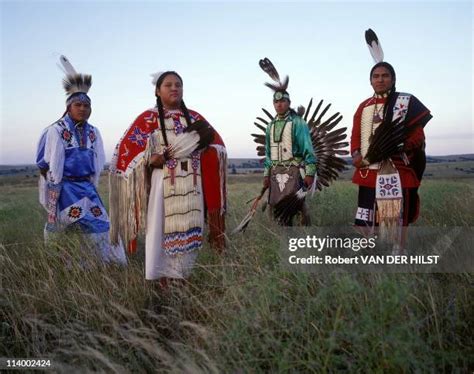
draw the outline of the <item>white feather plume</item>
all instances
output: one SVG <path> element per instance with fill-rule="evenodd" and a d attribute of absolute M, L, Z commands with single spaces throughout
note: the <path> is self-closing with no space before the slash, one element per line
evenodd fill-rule
<path fill-rule="evenodd" d="M 165 71 L 161 71 L 154 73 L 153 73 L 149 75 L 153 78 L 152 79 L 151 83 L 155 86 L 156 86 L 156 84 L 159 78 L 164 72 Z"/>
<path fill-rule="evenodd" d="M 68 59 L 63 55 L 61 55 L 59 61 L 58 67 L 66 74 L 64 75 L 71 75 L 71 76 L 79 74 L 77 72 Z"/>
<path fill-rule="evenodd" d="M 171 70 L 164 70 L 166 71 L 161 71 L 154 73 L 153 73 L 149 75 L 153 78 L 152 79 L 151 83 L 155 86 L 156 86 L 158 79 L 166 72 Z"/>
<path fill-rule="evenodd" d="M 368 47 L 374 61 L 376 63 L 382 62 L 384 58 L 384 55 L 380 42 L 373 41 Z"/>
<path fill-rule="evenodd" d="M 376 64 L 383 61 L 384 57 L 384 55 L 382 47 L 380 41 L 377 36 L 375 32 L 371 29 L 369 28 L 365 33 L 365 37 L 368 47 L 373 59 Z"/>

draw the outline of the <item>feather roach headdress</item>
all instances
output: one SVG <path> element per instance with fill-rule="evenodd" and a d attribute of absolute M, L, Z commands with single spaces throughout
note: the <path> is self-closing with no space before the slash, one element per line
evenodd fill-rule
<path fill-rule="evenodd" d="M 63 79 L 63 86 L 65 90 L 68 97 L 66 102 L 68 106 L 72 101 L 77 100 L 84 100 L 90 103 L 90 99 L 87 94 L 92 84 L 92 79 L 91 75 L 87 75 L 78 73 L 67 58 L 63 55 L 61 55 L 59 60 L 60 64 L 58 65 L 60 68 L 66 75 Z"/>
<path fill-rule="evenodd" d="M 287 76 L 282 80 L 281 80 L 278 72 L 271 61 L 266 57 L 259 61 L 259 65 L 264 72 L 267 73 L 274 82 L 275 83 L 271 83 L 267 82 L 264 84 L 275 92 L 274 97 L 277 100 L 281 100 L 279 99 L 285 98 L 289 99 L 289 95 L 287 91 L 288 86 L 289 82 L 289 76 Z"/>

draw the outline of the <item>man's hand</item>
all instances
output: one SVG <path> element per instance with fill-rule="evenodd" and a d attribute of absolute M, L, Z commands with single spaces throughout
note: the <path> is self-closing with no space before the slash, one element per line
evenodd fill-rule
<path fill-rule="evenodd" d="M 402 150 L 406 152 L 413 151 L 411 150 L 419 149 L 423 147 L 425 142 L 425 137 L 423 128 L 420 126 L 416 126 L 409 134 L 404 142 Z"/>
<path fill-rule="evenodd" d="M 368 160 L 363 159 L 363 158 L 359 151 L 355 151 L 352 155 L 352 163 L 356 168 L 360 168 L 366 166 L 367 166 L 370 164 L 366 161 Z"/>
<path fill-rule="evenodd" d="M 263 187 L 266 189 L 270 187 L 270 176 L 265 176 L 263 182 Z"/>
<path fill-rule="evenodd" d="M 312 185 L 314 181 L 314 176 L 310 176 L 309 175 L 305 176 L 305 177 L 303 182 L 306 188 L 310 188 Z"/>

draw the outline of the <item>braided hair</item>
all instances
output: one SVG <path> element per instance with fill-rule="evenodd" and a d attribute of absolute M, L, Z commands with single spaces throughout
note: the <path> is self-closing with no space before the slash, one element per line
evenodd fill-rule
<path fill-rule="evenodd" d="M 160 125 L 161 130 L 164 142 L 167 147 L 168 144 L 165 127 L 164 124 L 164 109 L 162 101 L 160 96 L 156 95 L 157 106 L 158 110 Z M 166 77 L 171 74 L 174 75 L 183 83 L 181 76 L 177 72 L 173 71 L 167 71 L 162 73 L 158 79 L 156 85 L 156 89 L 159 89 L 163 82 Z M 181 100 L 180 109 L 182 110 L 188 127 L 191 125 L 191 118 L 188 110 L 183 100 Z"/>

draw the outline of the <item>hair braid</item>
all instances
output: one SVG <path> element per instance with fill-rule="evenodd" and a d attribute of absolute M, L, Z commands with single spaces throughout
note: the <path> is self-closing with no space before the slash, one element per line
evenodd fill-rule
<path fill-rule="evenodd" d="M 162 102 L 160 96 L 157 96 L 157 105 L 159 117 L 159 123 L 163 139 L 165 146 L 168 146 L 168 142 L 166 133 L 166 129 L 164 117 L 164 110 Z"/>
<path fill-rule="evenodd" d="M 183 112 L 187 125 L 188 126 L 192 125 L 191 124 L 191 118 L 188 110 L 184 102 L 184 100 L 182 100 L 181 103 L 181 109 Z"/>

